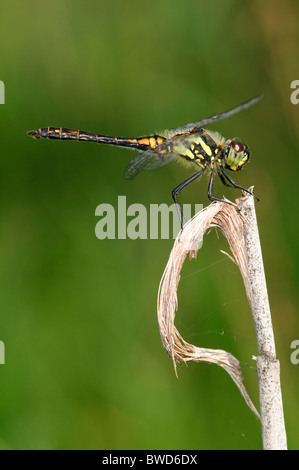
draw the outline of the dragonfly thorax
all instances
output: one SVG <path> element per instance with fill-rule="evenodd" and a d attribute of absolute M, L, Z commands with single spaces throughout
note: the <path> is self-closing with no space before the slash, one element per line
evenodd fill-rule
<path fill-rule="evenodd" d="M 250 155 L 248 149 L 248 147 L 236 139 L 234 139 L 226 142 L 226 143 L 223 149 L 224 161 L 226 168 L 232 171 L 240 171 L 245 163 L 249 160 Z"/>

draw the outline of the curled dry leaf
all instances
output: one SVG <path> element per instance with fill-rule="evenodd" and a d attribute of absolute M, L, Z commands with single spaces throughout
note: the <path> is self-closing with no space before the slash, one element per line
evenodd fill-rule
<path fill-rule="evenodd" d="M 158 297 L 158 320 L 162 342 L 173 362 L 176 374 L 176 362 L 182 361 L 186 363 L 189 361 L 214 363 L 224 368 L 235 382 L 249 407 L 259 418 L 259 415 L 248 394 L 243 384 L 243 377 L 239 362 L 233 355 L 223 350 L 217 349 L 200 348 L 185 341 L 174 325 L 175 313 L 178 305 L 177 292 L 182 267 L 186 257 L 189 253 L 189 258 L 195 257 L 201 244 L 204 233 L 211 227 L 218 227 L 227 239 L 235 261 L 239 268 L 242 276 L 249 301 L 249 293 L 247 265 L 243 232 L 243 218 L 235 206 L 221 202 L 213 203 L 193 217 L 179 234 L 176 239 L 160 283 Z"/>

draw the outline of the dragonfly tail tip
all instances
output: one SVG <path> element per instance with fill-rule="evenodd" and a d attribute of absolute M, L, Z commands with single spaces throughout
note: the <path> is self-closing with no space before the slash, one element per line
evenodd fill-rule
<path fill-rule="evenodd" d="M 27 131 L 27 135 L 28 135 L 34 138 L 37 138 L 37 131 L 35 130 L 31 131 Z"/>

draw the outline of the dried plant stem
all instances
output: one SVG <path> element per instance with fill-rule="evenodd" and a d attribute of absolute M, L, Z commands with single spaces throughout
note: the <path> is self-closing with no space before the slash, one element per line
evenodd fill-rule
<path fill-rule="evenodd" d="M 259 384 L 260 414 L 261 414 L 263 446 L 265 450 L 287 450 L 287 445 L 280 381 L 280 366 L 276 355 L 274 338 L 265 275 L 253 197 L 246 197 L 238 200 L 238 205 L 241 214 L 244 218 L 244 236 L 246 251 L 248 275 L 250 303 L 255 325 L 259 355 L 257 358 L 257 364 Z"/>
<path fill-rule="evenodd" d="M 236 206 L 222 202 L 213 203 L 193 217 L 185 226 L 178 236 L 171 252 L 160 283 L 158 297 L 158 318 L 162 342 L 173 361 L 176 373 L 176 362 L 208 362 L 218 365 L 227 371 L 236 384 L 250 409 L 261 419 L 263 443 L 264 449 L 280 450 L 287 449 L 280 382 L 280 371 L 279 362 L 276 355 L 273 331 L 263 263 L 253 196 L 247 194 L 242 198 L 236 201 Z M 243 384 L 243 376 L 238 360 L 228 352 L 218 349 L 214 350 L 193 345 L 185 341 L 174 325 L 175 315 L 178 305 L 177 292 L 182 268 L 185 260 L 188 255 L 190 260 L 196 257 L 204 235 L 211 227 L 218 227 L 226 238 L 229 244 L 234 259 L 240 270 L 252 312 L 256 329 L 258 348 L 257 366 L 259 383 L 260 407 L 260 416 L 251 400 Z"/>

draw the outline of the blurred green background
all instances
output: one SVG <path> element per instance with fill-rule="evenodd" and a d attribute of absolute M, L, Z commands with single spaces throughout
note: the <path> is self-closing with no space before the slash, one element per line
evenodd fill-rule
<path fill-rule="evenodd" d="M 1 340 L 5 343 L 6 363 L 0 367 L 0 445 L 2 449 L 261 449 L 261 427 L 227 373 L 217 366 L 202 364 L 178 365 L 178 380 L 161 342 L 155 313 L 158 286 L 174 240 L 97 240 L 95 208 L 103 202 L 117 207 L 117 196 L 125 194 L 128 204 L 172 203 L 171 190 L 193 172 L 174 163 L 156 172 L 145 172 L 132 181 L 123 180 L 123 171 L 134 153 L 124 149 L 77 142 L 35 141 L 26 135 L 26 131 L 49 125 L 78 128 L 110 135 L 139 136 L 193 122 L 232 107 L 262 92 L 266 97 L 254 107 L 212 127 L 228 138 L 239 137 L 252 149 L 251 163 L 235 179 L 245 187 L 253 186 L 261 202 L 256 204 L 278 355 L 281 362 L 281 378 L 289 449 L 298 449 L 299 413 L 299 365 L 291 364 L 291 342 L 299 337 L 299 319 L 296 311 L 299 261 L 297 223 L 299 107 L 290 103 L 291 81 L 299 79 L 298 2 L 287 0 L 243 1 L 126 1 L 56 0 L 41 2 L 31 0 L 6 2 L 1 5 L 0 28 L 0 79 L 5 83 L 5 105 L 0 106 L 1 131 L 1 194 L 0 277 Z M 257 354 L 254 326 L 238 268 L 219 251 L 228 249 L 225 239 L 213 232 L 205 237 L 197 261 L 187 262 L 182 272 L 176 326 L 186 340 L 199 346 L 228 350 L 240 360 L 249 394 L 258 408 L 258 383 L 252 355 Z M 205 176 L 180 194 L 180 202 L 209 204 Z M 241 193 L 224 187 L 217 181 L 215 192 L 233 199 Z"/>

